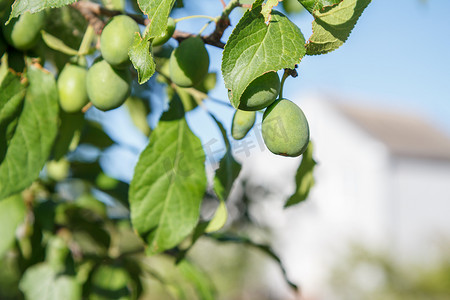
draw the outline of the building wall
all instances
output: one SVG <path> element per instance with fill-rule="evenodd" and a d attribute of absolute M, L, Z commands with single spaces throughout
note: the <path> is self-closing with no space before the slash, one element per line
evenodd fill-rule
<path fill-rule="evenodd" d="M 303 294 L 310 299 L 330 299 L 326 286 L 332 268 L 347 252 L 353 244 L 363 245 L 373 250 L 387 251 L 400 259 L 428 259 L 436 249 L 430 245 L 441 236 L 450 234 L 450 163 L 393 156 L 387 147 L 346 117 L 331 103 L 313 97 L 299 103 L 308 119 L 314 148 L 314 155 L 318 165 L 315 170 L 316 185 L 311 192 L 308 200 L 301 204 L 284 210 L 282 202 L 262 201 L 256 206 L 255 216 L 260 216 L 261 223 L 265 220 L 272 229 L 275 240 L 273 247 L 286 265 L 287 273 L 293 281 L 301 284 Z M 273 155 L 267 149 L 261 150 L 255 147 L 258 151 L 252 152 L 243 168 L 243 177 L 272 190 L 272 200 L 284 199 L 293 192 L 294 184 L 290 181 L 298 168 L 299 159 L 289 159 Z M 279 299 L 289 299 L 288 288 L 280 289 L 283 284 L 279 271 L 271 265 L 268 282 L 274 290 L 286 292 Z"/>
<path fill-rule="evenodd" d="M 395 208 L 393 229 L 395 233 L 396 252 L 398 259 L 427 263 L 437 258 L 442 250 L 441 248 L 445 243 L 450 241 L 450 162 L 439 160 L 401 157 L 396 159 L 393 165 L 394 192 Z"/>
<path fill-rule="evenodd" d="M 389 197 L 390 187 L 385 185 L 389 172 L 389 154 L 385 146 L 374 139 L 343 116 L 331 105 L 318 99 L 311 99 L 300 103 L 309 121 L 311 134 L 314 145 L 314 155 L 318 163 L 315 171 L 316 185 L 305 203 L 288 209 L 283 212 L 285 220 L 283 225 L 278 228 L 276 248 L 287 265 L 288 272 L 293 280 L 301 283 L 305 295 L 313 295 L 320 298 L 319 291 L 324 291 L 325 283 L 332 267 L 353 242 L 363 243 L 370 247 L 385 247 L 391 239 L 386 201 Z"/>

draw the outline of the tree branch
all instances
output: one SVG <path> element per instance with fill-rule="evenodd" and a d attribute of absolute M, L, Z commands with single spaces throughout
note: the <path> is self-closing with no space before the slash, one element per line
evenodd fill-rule
<path fill-rule="evenodd" d="M 111 17 L 122 14 L 124 13 L 120 11 L 107 9 L 99 4 L 88 1 L 79 1 L 72 4 L 72 6 L 79 11 L 94 29 L 97 34 L 101 34 L 106 22 L 103 18 L 104 16 Z M 220 41 L 225 31 L 230 25 L 230 21 L 228 17 L 229 14 L 235 7 L 242 6 L 238 0 L 231 0 L 229 4 L 225 7 L 221 17 L 217 19 L 214 30 L 211 34 L 201 37 L 205 43 L 223 49 L 226 44 Z M 172 37 L 180 42 L 188 38 L 197 35 L 179 30 L 176 29 Z M 150 21 L 141 15 L 126 14 L 142 25 L 147 26 Z"/>

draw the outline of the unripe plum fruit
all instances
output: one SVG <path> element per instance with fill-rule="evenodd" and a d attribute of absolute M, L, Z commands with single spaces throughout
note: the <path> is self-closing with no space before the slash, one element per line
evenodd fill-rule
<path fill-rule="evenodd" d="M 45 13 L 42 11 L 33 14 L 29 13 L 30 12 L 25 13 L 18 18 L 12 19 L 10 23 L 5 27 L 3 27 L 3 33 L 8 43 L 14 47 L 20 50 L 29 50 L 35 45 L 38 40 L 40 36 L 40 31 L 44 24 L 45 20 Z"/>
<path fill-rule="evenodd" d="M 123 104 L 130 94 L 131 88 L 130 89 L 131 77 L 128 69 L 120 69 L 122 70 L 115 69 L 104 60 L 101 60 L 93 65 L 87 72 L 86 83 L 88 96 L 93 105 L 97 108 L 104 111 L 111 110 L 116 108 Z"/>
<path fill-rule="evenodd" d="M 267 107 L 274 102 L 278 95 L 280 90 L 280 81 L 277 72 L 268 72 L 257 78 L 249 84 L 249 85 L 245 90 L 240 99 L 240 103 L 238 108 L 242 110 L 253 111 L 262 109 Z"/>
<path fill-rule="evenodd" d="M 159 46 L 165 44 L 172 36 L 175 30 L 176 26 L 176 24 L 173 18 L 169 17 L 168 20 L 166 29 L 162 35 L 154 38 L 152 44 L 154 46 Z"/>
<path fill-rule="evenodd" d="M 139 31 L 139 26 L 131 17 L 124 15 L 120 15 L 112 18 L 110 22 L 103 29 L 100 40 L 100 45 L 102 56 L 109 64 L 115 67 L 125 67 L 128 65 L 129 61 L 128 51 L 133 42 L 135 33 Z"/>
<path fill-rule="evenodd" d="M 302 110 L 294 103 L 286 99 L 276 100 L 271 106 L 269 106 L 264 113 L 262 124 L 262 135 L 265 143 L 268 149 L 275 154 L 294 157 L 303 154 L 307 147 L 309 142 L 309 128 L 307 120 Z"/>
<path fill-rule="evenodd" d="M 61 72 L 58 79 L 57 84 L 59 96 L 59 102 L 62 109 L 68 113 L 72 113 L 80 111 L 89 101 L 86 86 L 86 82 L 87 70 L 83 67 L 77 65 L 67 64 Z"/>
<path fill-rule="evenodd" d="M 255 122 L 256 116 L 256 112 L 254 111 L 245 111 L 237 109 L 235 113 L 233 118 L 232 125 L 232 137 L 237 140 L 243 139 L 253 126 Z"/>
<path fill-rule="evenodd" d="M 170 77 L 172 81 L 179 86 L 184 87 L 191 87 L 199 83 L 207 75 L 210 61 L 208 53 L 203 42 L 200 37 L 191 37 L 180 43 L 180 44 L 172 53 L 169 62 L 169 67 Z"/>

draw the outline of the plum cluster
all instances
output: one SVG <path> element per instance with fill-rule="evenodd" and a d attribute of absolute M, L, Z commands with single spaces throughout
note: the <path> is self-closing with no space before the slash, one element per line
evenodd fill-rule
<path fill-rule="evenodd" d="M 264 74 L 255 79 L 249 84 L 240 98 L 238 109 L 235 112 L 232 123 L 232 134 L 233 138 L 238 140 L 244 138 L 254 125 L 256 118 L 256 111 L 265 109 L 261 126 L 262 136 L 265 143 L 268 149 L 275 154 L 293 157 L 303 154 L 307 147 L 309 142 L 309 128 L 307 120 L 302 110 L 294 103 L 286 99 L 277 99 L 281 86 L 279 78 L 276 72 L 272 71 Z M 230 100 L 232 96 L 232 91 L 228 91 Z"/>

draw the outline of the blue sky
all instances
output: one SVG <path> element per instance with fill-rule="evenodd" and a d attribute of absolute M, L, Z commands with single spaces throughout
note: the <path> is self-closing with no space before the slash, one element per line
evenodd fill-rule
<path fill-rule="evenodd" d="M 325 92 L 350 101 L 392 106 L 398 109 L 419 113 L 450 134 L 450 57 L 448 49 L 450 45 L 450 19 L 448 15 L 450 8 L 450 1 L 444 0 L 373 0 L 359 20 L 348 41 L 340 49 L 325 55 L 304 57 L 298 69 L 300 77 L 286 80 L 284 96 L 290 99 L 297 99 L 314 92 Z M 117 139 L 138 149 L 145 147 L 147 140 L 139 134 L 122 134 L 132 128 L 131 122 L 121 109 L 107 113 L 115 119 L 108 129 Z M 130 167 L 136 162 L 137 156 L 125 150 L 116 148 L 111 150 L 103 159 L 106 163 L 115 161 L 109 172 L 122 179 L 129 179 L 133 171 Z M 188 121 L 193 131 L 206 143 L 214 138 L 220 139 L 220 134 L 211 119 L 198 107 L 187 115 Z M 220 14 L 221 9 L 220 0 L 186 1 L 187 9 L 176 12 L 174 18 L 192 14 L 205 14 L 213 16 Z M 229 128 L 234 110 L 221 105 L 206 101 L 207 107 Z M 302 13 L 291 18 L 301 29 L 306 38 L 310 37 L 312 17 L 307 13 Z M 209 71 L 220 71 L 221 50 L 213 47 L 208 47 L 212 63 Z M 178 24 L 176 28 L 197 33 L 202 25 L 198 20 L 184 21 Z M 213 97 L 227 101 L 225 88 L 220 78 L 211 94 Z M 232 24 L 236 24 L 242 12 L 236 11 L 232 13 Z M 224 147 L 219 141 L 215 146 L 218 151 Z M 231 28 L 226 31 L 225 39 L 232 32 Z M 116 154 L 122 158 L 117 162 Z"/>

